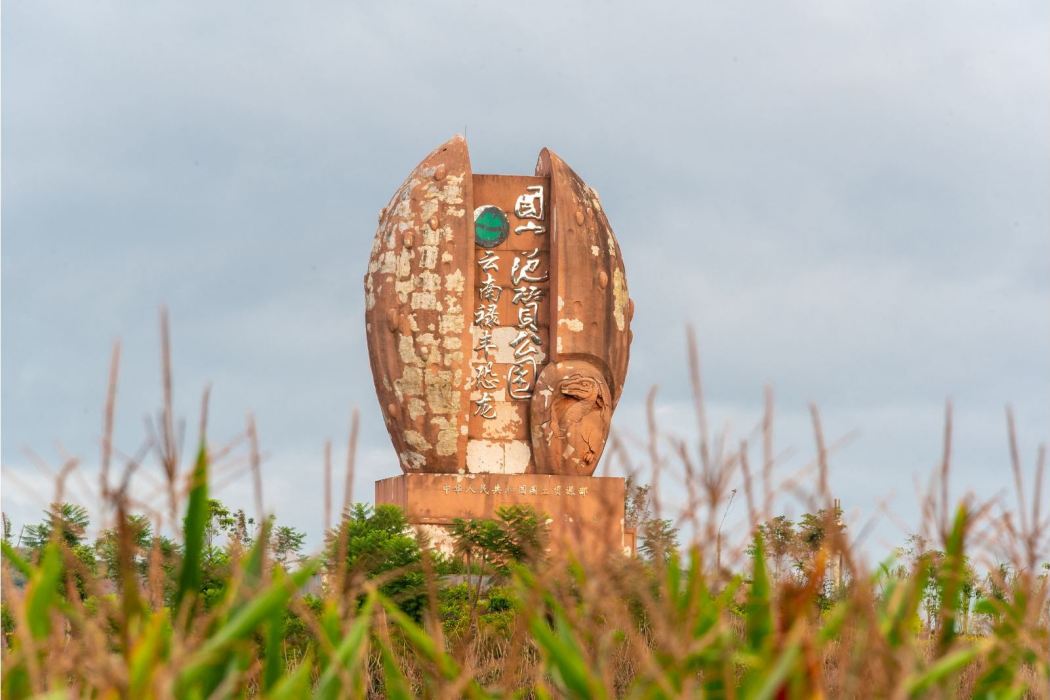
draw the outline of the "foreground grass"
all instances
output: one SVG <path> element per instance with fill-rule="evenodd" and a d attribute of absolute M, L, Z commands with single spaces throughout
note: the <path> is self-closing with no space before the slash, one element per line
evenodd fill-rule
<path fill-rule="evenodd" d="M 859 560 L 826 489 L 826 451 L 814 411 L 819 471 L 803 554 L 784 572 L 786 522 L 769 514 L 769 463 L 752 479 L 744 450 L 727 455 L 710 450 L 703 435 L 695 470 L 682 448 L 689 502 L 678 522 L 688 524 L 696 542 L 681 553 L 667 535 L 673 522 L 658 519 L 645 559 L 549 558 L 528 514 L 513 514 L 524 539 L 499 523 L 464 524 L 458 542 L 465 561 L 443 559 L 419 545 L 395 512 L 346 507 L 321 553 L 288 566 L 274 556 L 274 534 L 268 520 L 251 536 L 232 537 L 221 546 L 220 568 L 209 530 L 214 455 L 203 438 L 188 467 L 180 468 L 168 400 L 155 447 L 168 484 L 167 522 L 182 533 L 178 544 L 160 537 L 163 515 L 146 538 L 126 492 L 135 464 L 110 485 L 105 455 L 100 493 L 112 520 L 110 561 L 103 575 L 58 525 L 31 551 L 3 544 L 3 696 L 8 697 L 342 698 L 347 697 L 801 698 L 820 697 L 1050 697 L 1050 630 L 1047 571 L 1040 567 L 1046 541 L 1038 467 L 1033 502 L 1000 519 L 970 499 L 951 504 L 946 489 L 933 488 L 927 505 L 932 537 L 916 555 L 867 570 Z M 732 556 L 722 552 L 720 528 L 730 470 L 743 474 L 752 531 L 749 545 Z M 975 587 L 974 564 L 991 548 L 1007 557 Z M 662 460 L 654 440 L 650 454 L 656 469 Z M 947 480 L 947 456 L 939 479 Z"/>
<path fill-rule="evenodd" d="M 694 547 L 681 562 L 674 554 L 664 564 L 622 559 L 595 568 L 580 562 L 532 562 L 530 567 L 511 564 L 502 585 L 478 594 L 470 583 L 444 586 L 436 575 L 424 576 L 429 599 L 415 619 L 380 588 L 403 569 L 372 579 L 340 576 L 338 564 L 311 557 L 291 572 L 266 560 L 268 534 L 264 531 L 236 560 L 222 598 L 206 609 L 199 595 L 208 463 L 201 451 L 185 516 L 185 548 L 174 589 L 167 597 L 156 585 L 160 572 L 135 573 L 136 550 L 128 546 L 121 555 L 127 575 L 115 593 L 96 595 L 79 558 L 58 536 L 45 545 L 32 563 L 4 544 L 4 604 L 10 623 L 4 646 L 2 694 L 9 698 L 34 697 L 406 697 L 866 697 L 1045 697 L 1050 670 L 1047 659 L 1046 577 L 1013 575 L 995 595 L 977 602 L 977 613 L 988 621 L 985 634 L 960 636 L 960 579 L 972 514 L 958 508 L 939 565 L 893 575 L 887 567 L 828 592 L 824 564 L 834 547 L 819 549 L 811 569 L 786 581 L 770 577 L 762 535 L 756 533 L 748 574 L 715 576 Z M 921 605 L 932 583 L 943 592 L 933 627 L 924 626 Z M 303 596 L 300 589 L 319 571 L 327 571 L 327 584 L 319 596 Z M 425 571 L 434 564 L 428 559 L 415 568 Z"/>

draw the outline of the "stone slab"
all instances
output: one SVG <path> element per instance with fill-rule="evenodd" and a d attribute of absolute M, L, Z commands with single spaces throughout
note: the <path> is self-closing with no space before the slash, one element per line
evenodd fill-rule
<path fill-rule="evenodd" d="M 618 477 L 594 477 L 530 474 L 402 474 L 401 475 L 377 481 L 375 487 L 375 504 L 392 504 L 403 508 L 410 523 L 432 530 L 432 526 L 448 527 L 456 519 L 494 519 L 497 508 L 507 505 L 529 505 L 550 518 L 551 553 L 574 553 L 582 557 L 605 556 L 612 552 L 634 553 L 634 533 L 624 529 L 624 507 L 625 479 Z"/>

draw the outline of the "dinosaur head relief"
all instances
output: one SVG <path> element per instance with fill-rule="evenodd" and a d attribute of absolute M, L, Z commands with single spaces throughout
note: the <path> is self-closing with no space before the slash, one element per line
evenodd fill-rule
<path fill-rule="evenodd" d="M 596 467 L 607 439 L 611 417 L 611 396 L 607 383 L 600 370 L 588 362 L 580 360 L 558 362 L 547 366 L 537 380 L 537 396 L 553 396 L 553 400 L 534 400 L 531 407 L 533 452 L 539 473 L 546 473 L 589 476 Z"/>
<path fill-rule="evenodd" d="M 559 386 L 560 394 L 581 400 L 596 403 L 602 400 L 598 381 L 593 378 L 585 376 L 579 373 L 575 373 L 562 380 Z"/>

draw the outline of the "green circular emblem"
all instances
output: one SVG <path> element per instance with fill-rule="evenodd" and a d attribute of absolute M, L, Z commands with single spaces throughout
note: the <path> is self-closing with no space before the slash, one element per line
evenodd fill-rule
<path fill-rule="evenodd" d="M 493 205 L 484 205 L 476 209 L 474 213 L 475 229 L 475 240 L 478 245 L 487 248 L 492 248 L 505 241 L 509 233 L 509 224 L 507 216 L 500 208 Z"/>

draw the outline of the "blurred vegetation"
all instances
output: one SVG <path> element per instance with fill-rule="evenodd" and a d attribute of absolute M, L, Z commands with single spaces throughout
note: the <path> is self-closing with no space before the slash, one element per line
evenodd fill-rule
<path fill-rule="evenodd" d="M 165 343 L 165 400 L 150 441 L 164 485 L 156 507 L 130 500 L 127 484 L 141 464 L 131 459 L 113 479 L 110 443 L 117 363 L 113 364 L 97 504 L 91 504 L 101 521 L 93 540 L 88 510 L 57 497 L 40 521 L 16 532 L 3 517 L 1 691 L 5 698 L 345 698 L 371 697 L 574 698 L 1050 697 L 1050 567 L 1045 563 L 1050 525 L 1041 499 L 1045 451 L 1039 453 L 1030 500 L 1011 427 L 1011 460 L 1018 492 L 1016 509 L 995 514 L 992 502 L 948 499 L 951 411 L 946 418 L 944 463 L 930 486 L 921 530 L 881 563 L 867 566 L 845 516 L 827 489 L 827 449 L 815 408 L 816 473 L 803 497 L 807 512 L 795 517 L 771 512 L 778 495 L 801 491 L 800 483 L 774 484 L 771 402 L 761 425 L 763 464 L 751 471 L 746 441 L 736 451 L 708 438 L 697 379 L 699 447 L 650 436 L 650 486 L 632 478 L 627 489 L 625 526 L 640 533 L 638 557 L 551 548 L 546 514 L 521 506 L 498 509 L 493 520 L 459 520 L 448 526 L 448 551 L 440 552 L 393 507 L 344 503 L 317 554 L 304 553 L 305 533 L 264 515 L 254 424 L 245 430 L 256 498 L 255 518 L 215 499 L 211 491 L 230 449 L 209 446 L 203 416 L 196 450 L 182 455 L 171 407 L 169 354 Z M 668 464 L 666 446 L 680 459 L 684 505 L 677 514 L 664 513 L 654 487 Z M 722 529 L 736 493 L 726 487 L 741 482 L 748 526 L 726 539 Z M 606 458 L 619 459 L 621 472 L 638 475 L 615 440 Z M 56 493 L 61 495 L 73 466 L 61 469 Z M 353 483 L 352 436 L 346 478 Z"/>
<path fill-rule="evenodd" d="M 206 480 L 192 487 L 187 510 L 200 507 L 201 519 L 186 512 L 181 544 L 158 534 L 146 517 L 133 513 L 89 542 L 87 510 L 68 503 L 55 504 L 15 542 L 4 540 L 3 691 L 5 697 L 65 696 L 174 697 L 405 697 L 459 695 L 471 697 L 811 697 L 815 695 L 1046 697 L 1048 678 L 1047 567 L 1027 572 L 1007 565 L 979 574 L 965 552 L 974 514 L 960 506 L 941 549 L 915 535 L 874 573 L 833 573 L 829 565 L 845 532 L 837 510 L 771 518 L 755 528 L 746 570 L 728 575 L 706 567 L 699 548 L 681 552 L 669 522 L 639 560 L 620 557 L 603 562 L 547 557 L 546 516 L 522 505 L 500 509 L 496 520 L 459 520 L 450 529 L 455 552 L 448 556 L 429 548 L 396 507 L 354 504 L 328 534 L 321 557 L 302 557 L 303 533 L 269 519 L 260 524 L 207 495 Z"/>

